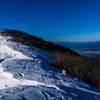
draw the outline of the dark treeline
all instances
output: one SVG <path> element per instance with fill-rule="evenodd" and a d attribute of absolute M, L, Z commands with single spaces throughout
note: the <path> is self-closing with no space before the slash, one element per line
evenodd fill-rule
<path fill-rule="evenodd" d="M 6 35 L 9 35 L 15 38 L 12 39 L 16 42 L 23 43 L 23 44 L 35 47 L 39 48 L 48 52 L 52 53 L 56 51 L 63 52 L 61 51 L 76 55 L 80 55 L 70 49 L 66 47 L 59 45 L 58 44 L 43 40 L 43 39 L 37 37 L 26 33 L 21 31 L 15 30 L 10 30 L 6 29 L 5 32 Z"/>

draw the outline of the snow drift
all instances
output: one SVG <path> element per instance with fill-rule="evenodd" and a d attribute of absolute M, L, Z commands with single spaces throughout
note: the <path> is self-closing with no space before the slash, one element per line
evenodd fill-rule
<path fill-rule="evenodd" d="M 13 50 L 6 45 L 2 46 L 0 48 L 0 58 L 3 59 L 11 58 L 12 59 L 33 59 L 31 58 L 30 58 L 17 51 Z"/>

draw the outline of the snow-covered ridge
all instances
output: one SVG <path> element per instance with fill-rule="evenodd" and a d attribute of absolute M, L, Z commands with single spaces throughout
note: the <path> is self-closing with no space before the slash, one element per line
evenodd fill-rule
<path fill-rule="evenodd" d="M 34 97 L 34 100 L 91 100 L 89 99 L 95 100 L 99 100 L 100 96 L 100 90 L 97 89 L 84 82 L 71 77 L 72 76 L 66 75 L 65 80 L 65 81 L 62 80 L 61 71 L 49 65 L 48 63 L 51 58 L 47 55 L 50 55 L 46 52 L 37 48 L 33 48 L 35 52 L 32 51 L 30 47 L 24 45 L 19 43 L 19 47 L 17 47 L 17 43 L 12 42 L 7 40 L 11 38 L 12 37 L 8 37 L 6 38 L 2 36 L 0 36 L 0 51 L 1 56 L 0 56 L 2 60 L 0 60 L 0 100 L 33 100 Z"/>
<path fill-rule="evenodd" d="M 12 37 L 8 37 L 0 36 L 0 59 L 8 59 L 6 58 L 15 59 L 31 59 L 31 60 L 33 59 L 24 55 L 18 51 L 11 49 L 7 44 L 8 40 L 11 39 L 12 39 Z M 17 44 L 15 44 L 15 45 L 18 49 Z"/>

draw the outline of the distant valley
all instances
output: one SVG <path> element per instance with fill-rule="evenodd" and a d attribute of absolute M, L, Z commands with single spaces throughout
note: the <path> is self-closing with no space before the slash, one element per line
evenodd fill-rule
<path fill-rule="evenodd" d="M 100 41 L 94 41 L 92 42 L 57 42 L 57 44 L 59 44 L 69 48 L 73 50 L 83 56 L 94 59 L 99 59 L 100 57 Z"/>

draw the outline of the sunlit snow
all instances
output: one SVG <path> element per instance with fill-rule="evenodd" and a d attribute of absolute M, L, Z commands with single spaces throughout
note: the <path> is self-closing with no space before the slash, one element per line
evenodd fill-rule
<path fill-rule="evenodd" d="M 33 59 L 31 58 L 30 58 L 17 51 L 13 50 L 6 45 L 2 46 L 0 48 L 0 52 L 1 56 L 0 54 L 1 59 L 7 59 L 5 58 L 16 59 Z"/>

